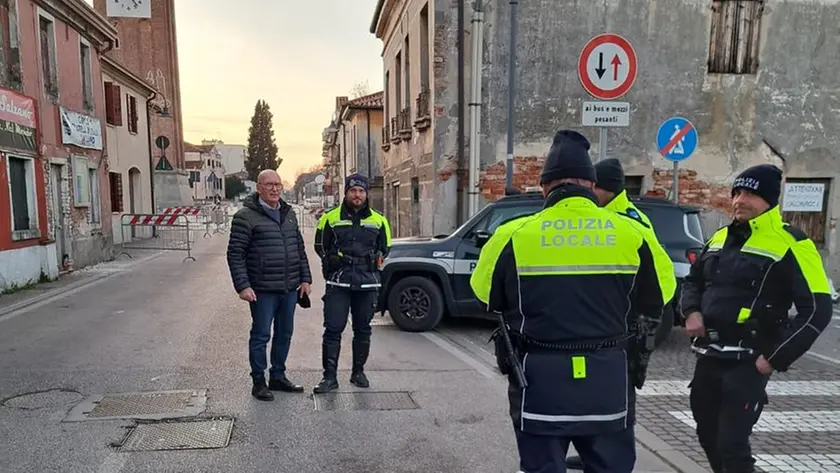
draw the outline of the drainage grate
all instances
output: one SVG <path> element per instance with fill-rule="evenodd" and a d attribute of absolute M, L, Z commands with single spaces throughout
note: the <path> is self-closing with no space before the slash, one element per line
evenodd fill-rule
<path fill-rule="evenodd" d="M 226 447 L 230 440 L 234 419 L 223 419 L 205 419 L 170 421 L 154 423 L 141 423 L 131 430 L 118 450 L 122 452 L 175 450 L 200 449 L 213 449 Z"/>
<path fill-rule="evenodd" d="M 105 420 L 112 419 L 142 419 L 157 420 L 178 417 L 188 417 L 197 415 L 204 411 L 206 404 L 206 390 L 176 390 L 168 391 L 117 393 L 94 396 L 83 402 L 70 411 L 65 421 Z"/>
<path fill-rule="evenodd" d="M 419 409 L 419 405 L 414 400 L 409 392 L 336 392 L 338 393 L 314 394 L 315 409 L 319 411 L 347 411 L 370 410 L 394 410 Z"/>

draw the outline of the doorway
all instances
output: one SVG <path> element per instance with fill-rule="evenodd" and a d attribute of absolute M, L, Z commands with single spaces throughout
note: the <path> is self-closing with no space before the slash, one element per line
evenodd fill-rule
<path fill-rule="evenodd" d="M 62 197 L 64 193 L 64 183 L 63 178 L 64 170 L 64 166 L 60 164 L 50 164 L 50 175 L 53 218 L 54 233 L 56 248 L 56 254 L 59 271 L 64 271 L 66 259 L 69 258 L 66 251 L 65 228 L 65 222 L 64 207 Z"/>
<path fill-rule="evenodd" d="M 140 182 L 141 177 L 140 172 L 137 168 L 131 168 L 128 173 L 129 189 L 129 194 L 128 198 L 129 204 L 129 214 L 135 214 L 142 213 L 142 205 L 140 191 L 141 187 Z M 135 226 L 131 226 L 131 235 L 132 239 L 136 238 L 135 232 L 136 228 Z"/>

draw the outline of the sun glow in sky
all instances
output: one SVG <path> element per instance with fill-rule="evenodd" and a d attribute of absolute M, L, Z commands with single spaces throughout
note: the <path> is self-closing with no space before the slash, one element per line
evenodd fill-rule
<path fill-rule="evenodd" d="M 266 100 L 274 116 L 275 137 L 283 163 L 279 170 L 282 178 L 293 182 L 297 169 L 321 163 L 321 133 L 331 120 L 336 96 L 349 95 L 354 83 L 368 81 L 371 93 L 382 89 L 381 41 L 368 31 L 377 0 L 176 0 L 176 14 L 184 140 L 199 145 L 202 139 L 221 139 L 227 144 L 247 144 L 248 127 L 258 98 Z"/>

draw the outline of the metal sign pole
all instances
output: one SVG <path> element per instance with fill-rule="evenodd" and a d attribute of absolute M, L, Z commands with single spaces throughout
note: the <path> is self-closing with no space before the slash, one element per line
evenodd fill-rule
<path fill-rule="evenodd" d="M 679 203 L 679 173 L 678 175 L 679 162 L 674 160 L 673 167 L 673 200 L 675 203 Z"/>
<path fill-rule="evenodd" d="M 600 132 L 599 139 L 599 161 L 606 159 L 607 155 L 606 153 L 607 147 L 607 131 L 608 131 L 606 127 L 600 127 L 599 134 Z"/>
<path fill-rule="evenodd" d="M 508 73 L 508 116 L 507 139 L 506 180 L 506 187 L 512 187 L 514 146 L 514 130 L 515 68 L 515 64 L 517 44 L 517 14 L 518 0 L 510 0 L 510 43 Z"/>

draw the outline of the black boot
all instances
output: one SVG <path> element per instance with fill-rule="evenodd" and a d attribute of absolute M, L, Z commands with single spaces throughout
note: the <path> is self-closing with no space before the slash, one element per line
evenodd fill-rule
<path fill-rule="evenodd" d="M 322 343 L 322 355 L 324 374 L 323 378 L 313 389 L 313 393 L 325 393 L 337 389 L 339 386 L 337 379 L 337 368 L 340 350 L 340 341 L 327 343 Z"/>
<path fill-rule="evenodd" d="M 370 341 L 361 342 L 354 339 L 352 344 L 353 356 L 352 374 L 350 378 L 350 382 L 355 385 L 362 388 L 367 388 L 371 385 L 364 372 L 364 366 L 368 358 L 370 346 Z"/>
<path fill-rule="evenodd" d="M 269 380 L 269 389 L 273 391 L 296 392 L 303 392 L 304 390 L 303 386 L 293 383 L 284 375 L 274 379 Z"/>
<path fill-rule="evenodd" d="M 266 384 L 266 381 L 264 377 L 253 377 L 253 381 L 252 396 L 259 400 L 264 401 L 274 401 L 274 396 L 272 392 L 271 392 Z"/>

